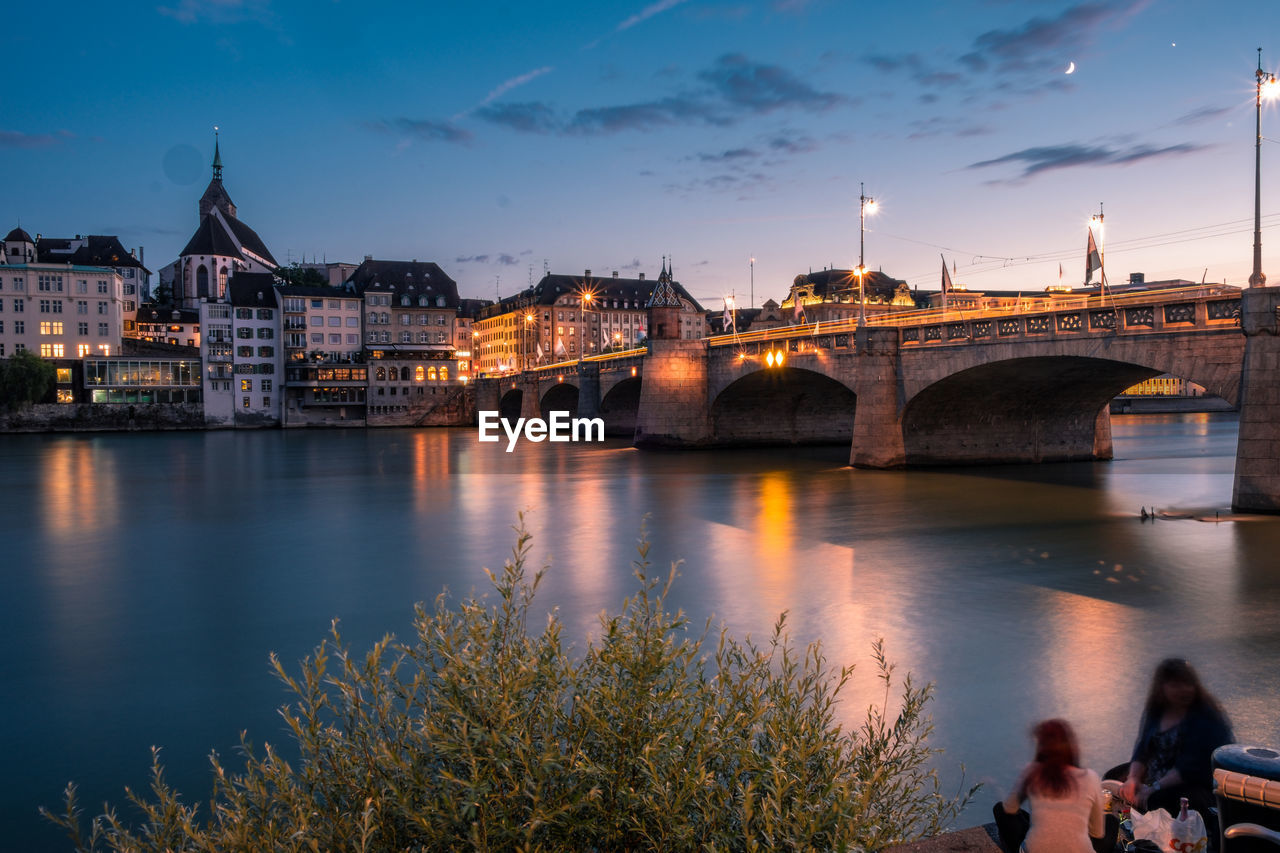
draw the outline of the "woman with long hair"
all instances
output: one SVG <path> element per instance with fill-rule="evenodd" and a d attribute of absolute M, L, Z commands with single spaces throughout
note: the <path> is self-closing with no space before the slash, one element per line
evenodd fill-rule
<path fill-rule="evenodd" d="M 1009 795 L 993 809 L 1002 845 L 1007 853 L 1095 853 L 1095 849 L 1106 849 L 1107 824 L 1104 819 L 1101 784 L 1096 772 L 1080 767 L 1077 743 L 1070 725 L 1062 719 L 1050 719 L 1037 724 L 1032 731 L 1035 742 L 1035 758 L 1020 775 Z M 1029 802 L 1030 814 L 1019 809 L 1024 800 Z"/>
<path fill-rule="evenodd" d="M 1189 662 L 1179 658 L 1170 658 L 1161 662 L 1156 668 L 1143 711 L 1138 735 L 1126 775 L 1115 774 L 1124 780 L 1120 796 L 1143 811 L 1163 808 L 1177 816 L 1181 797 L 1187 797 L 1190 806 L 1204 814 L 1214 805 L 1211 756 L 1215 748 L 1234 741 L 1230 723 L 1220 704 L 1205 688 Z"/>

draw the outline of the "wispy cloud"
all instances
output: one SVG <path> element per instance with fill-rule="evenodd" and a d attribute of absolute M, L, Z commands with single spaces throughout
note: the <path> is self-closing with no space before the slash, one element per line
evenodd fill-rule
<path fill-rule="evenodd" d="M 974 163 L 967 168 L 978 169 L 1007 164 L 1016 164 L 1022 168 L 1021 173 L 1011 180 L 1015 182 L 1025 180 L 1048 171 L 1079 167 L 1129 165 L 1143 161 L 1185 155 L 1204 150 L 1207 146 L 1184 143 L 1162 147 L 1141 144 L 1123 148 L 1110 147 L 1106 145 L 1087 145 L 1071 143 L 1062 145 L 1027 148 L 999 157 Z"/>
<path fill-rule="evenodd" d="M 647 6 L 639 12 L 630 16 L 618 24 L 613 32 L 622 32 L 656 15 L 687 2 L 687 0 L 660 0 Z"/>
<path fill-rule="evenodd" d="M 472 139 L 471 132 L 450 122 L 426 119 L 401 118 L 369 122 L 365 126 L 377 132 L 391 134 L 428 141 L 436 141 L 460 144 L 469 144 Z"/>
<path fill-rule="evenodd" d="M 461 264 L 470 263 L 488 263 L 490 256 L 487 254 L 479 254 L 481 255 L 463 256 L 459 256 L 455 258 L 455 263 Z"/>
<path fill-rule="evenodd" d="M 740 53 L 721 56 L 712 68 L 699 73 L 699 78 L 711 84 L 729 104 L 759 113 L 767 113 L 785 106 L 814 111 L 826 110 L 846 100 L 843 96 L 832 93 L 820 92 L 779 66 L 752 62 Z"/>
<path fill-rule="evenodd" d="M 18 131 L 0 130 L 0 148 L 11 148 L 34 149 L 52 147 L 74 137 L 69 131 L 61 131 L 54 133 L 29 134 Z"/>
<path fill-rule="evenodd" d="M 775 152 L 785 154 L 799 154 L 811 152 L 818 149 L 818 144 L 813 138 L 805 136 L 779 136 L 770 140 L 768 144 L 770 149 Z"/>
<path fill-rule="evenodd" d="M 160 6 L 155 9 L 161 15 L 172 18 L 182 23 L 190 24 L 202 20 L 214 23 L 230 23 L 250 19 L 263 19 L 269 15 L 269 0 L 179 0 L 176 4 L 169 6 Z"/>
<path fill-rule="evenodd" d="M 757 158 L 761 155 L 755 150 L 747 148 L 736 148 L 717 153 L 699 153 L 696 158 L 701 162 L 710 163 L 740 162 Z"/>
<path fill-rule="evenodd" d="M 911 130 L 908 135 L 908 139 L 919 139 L 940 136 L 948 136 L 960 138 L 979 136 L 992 133 L 993 129 L 988 126 L 974 123 L 966 119 L 940 116 L 934 116 L 927 119 L 915 120 L 908 125 Z"/>
<path fill-rule="evenodd" d="M 1173 121 L 1172 125 L 1196 124 L 1213 120 L 1233 112 L 1234 107 L 1221 107 L 1205 106 L 1179 117 Z"/>
<path fill-rule="evenodd" d="M 1076 54 L 1092 45 L 1101 30 L 1108 25 L 1120 26 L 1147 5 L 1148 0 L 1129 0 L 1118 3 L 1081 3 L 1068 8 L 1054 18 L 1032 17 L 1019 26 L 1007 29 L 994 29 L 983 33 L 974 40 L 972 49 L 959 60 L 974 71 L 992 70 L 997 73 L 1018 73 L 1055 66 L 1068 59 L 1068 53 Z"/>
<path fill-rule="evenodd" d="M 476 115 L 481 119 L 519 131 L 531 133 L 550 133 L 558 130 L 562 123 L 552 108 L 541 102 L 523 102 L 498 104 L 482 107 L 476 110 Z"/>
<path fill-rule="evenodd" d="M 454 263 L 459 264 L 485 264 L 494 263 L 504 266 L 515 266 L 522 263 L 516 255 L 504 252 L 495 254 L 484 253 L 467 256 L 456 256 Z M 530 250 L 525 250 L 519 255 L 530 255 Z"/>

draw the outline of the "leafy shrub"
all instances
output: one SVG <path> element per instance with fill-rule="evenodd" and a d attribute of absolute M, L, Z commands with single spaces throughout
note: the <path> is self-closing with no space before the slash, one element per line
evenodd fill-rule
<path fill-rule="evenodd" d="M 601 634 L 578 656 L 568 653 L 556 615 L 535 627 L 531 602 L 544 570 L 526 574 L 531 539 L 521 520 L 512 557 L 492 580 L 497 599 L 416 606 L 412 644 L 386 637 L 361 657 L 352 654 L 336 629 L 292 675 L 273 654 L 273 669 L 295 697 L 281 712 L 300 748 L 296 766 L 268 745 L 259 752 L 242 739 L 244 770 L 231 774 L 213 754 L 214 789 L 208 815 L 183 803 L 166 783 L 156 754 L 150 795 L 127 793 L 145 820 L 130 829 L 111 808 L 82 828 L 74 785 L 68 786 L 64 813 L 46 816 L 67 828 L 79 850 L 195 851 L 199 850 L 364 851 L 471 848 L 479 850 L 869 850 L 939 832 L 960 812 L 973 792 L 947 798 L 926 763 L 938 752 L 926 746 L 931 685 L 897 684 L 878 641 L 872 651 L 885 691 L 884 706 L 870 708 L 859 730 L 846 731 L 835 721 L 836 702 L 853 669 L 831 670 L 817 643 L 800 650 L 790 644 L 780 617 L 767 644 L 733 640 L 725 631 L 691 637 L 685 616 L 664 609 L 676 567 L 663 582 L 650 576 L 645 539 L 634 570 L 640 587 L 616 615 L 602 615 Z"/>

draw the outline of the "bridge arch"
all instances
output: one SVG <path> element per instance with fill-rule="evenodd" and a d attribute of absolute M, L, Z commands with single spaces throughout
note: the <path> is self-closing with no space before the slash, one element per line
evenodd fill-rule
<path fill-rule="evenodd" d="M 514 423 L 521 415 L 524 393 L 520 388 L 513 388 L 504 393 L 500 399 L 498 408 L 500 418 L 508 420 Z"/>
<path fill-rule="evenodd" d="M 566 382 L 555 382 L 542 395 L 540 402 L 540 414 L 544 419 L 548 418 L 551 411 L 568 411 L 570 417 L 578 417 L 579 389 L 576 385 Z"/>
<path fill-rule="evenodd" d="M 711 401 L 710 414 L 712 435 L 714 443 L 735 445 L 754 444 L 772 445 L 846 443 L 852 440 L 857 396 L 846 385 L 822 373 L 800 368 L 784 367 L 750 372 L 731 382 Z"/>
<path fill-rule="evenodd" d="M 901 418 L 906 465 L 1063 461 L 1112 458 L 1109 411 L 1110 400 L 1127 388 L 1164 371 L 1154 367 L 1106 358 L 1061 355 L 1003 359 L 960 370 L 926 385 L 906 401 Z"/>
<path fill-rule="evenodd" d="M 634 436 L 640 402 L 641 378 L 637 376 L 623 379 L 611 387 L 605 394 L 599 406 L 599 414 L 604 420 L 605 435 Z"/>

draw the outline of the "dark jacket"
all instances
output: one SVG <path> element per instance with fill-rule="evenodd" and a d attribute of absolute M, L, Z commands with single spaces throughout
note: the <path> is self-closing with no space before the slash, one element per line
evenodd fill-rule
<path fill-rule="evenodd" d="M 1215 749 L 1234 740 L 1229 722 L 1209 705 L 1190 708 L 1180 725 L 1181 731 L 1180 749 L 1174 765 L 1183 780 L 1183 784 L 1212 789 L 1212 771 L 1211 756 Z M 1159 718 L 1151 719 L 1144 715 L 1131 760 L 1147 763 L 1151 739 L 1158 733 Z"/>

